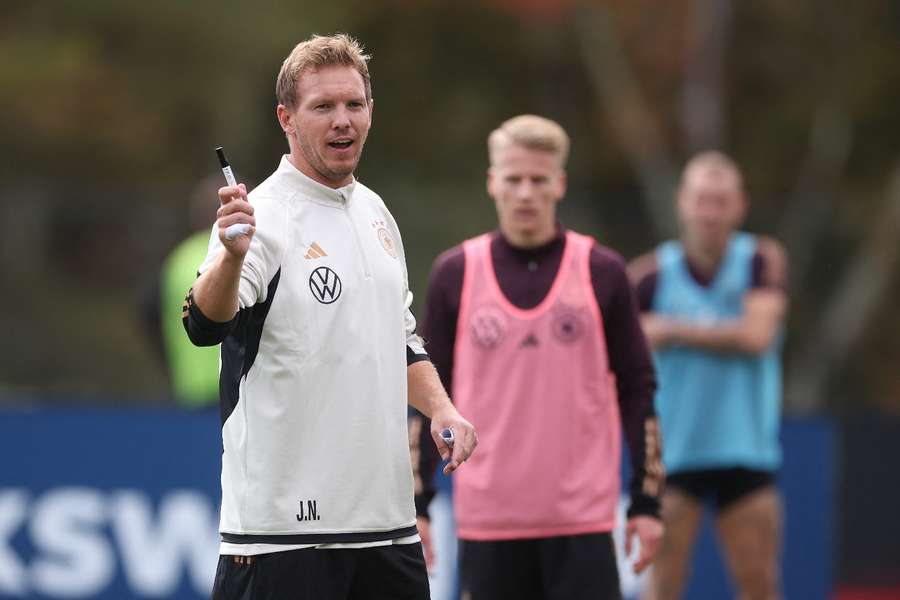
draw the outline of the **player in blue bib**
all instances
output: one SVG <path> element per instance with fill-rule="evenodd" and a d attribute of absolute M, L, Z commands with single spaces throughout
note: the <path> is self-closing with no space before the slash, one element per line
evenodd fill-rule
<path fill-rule="evenodd" d="M 633 261 L 628 269 L 637 289 L 645 333 L 654 351 L 659 387 L 655 399 L 663 440 L 663 460 L 668 474 L 662 509 L 666 535 L 655 563 L 646 600 L 679 599 L 687 580 L 689 562 L 705 502 L 712 501 L 717 513 L 716 524 L 726 562 L 740 598 L 779 599 L 779 554 L 782 511 L 774 475 L 780 465 L 781 353 L 783 323 L 787 307 L 785 255 L 777 241 L 736 231 L 746 215 L 747 203 L 739 167 L 722 153 L 708 152 L 694 157 L 686 166 L 677 198 L 677 211 L 682 231 L 680 239 L 663 243 L 656 250 Z"/>

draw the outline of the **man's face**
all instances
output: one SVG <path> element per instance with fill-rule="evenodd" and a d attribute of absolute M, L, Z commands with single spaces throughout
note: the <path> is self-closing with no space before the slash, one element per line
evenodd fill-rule
<path fill-rule="evenodd" d="M 678 195 L 677 205 L 678 215 L 686 236 L 704 246 L 711 245 L 721 245 L 727 240 L 734 229 L 739 226 L 744 217 L 746 209 L 746 201 L 737 174 L 729 170 L 700 165 L 687 172 Z"/>
<path fill-rule="evenodd" d="M 298 169 L 319 182 L 332 187 L 338 187 L 349 184 L 360 157 L 371 124 L 373 101 L 366 99 L 364 80 L 357 70 L 349 66 L 329 66 L 302 72 L 297 82 L 297 104 L 293 111 L 279 104 L 278 117 L 283 129 L 294 142 L 291 155 Z"/>
<path fill-rule="evenodd" d="M 549 152 L 533 150 L 511 143 L 495 152 L 494 161 L 488 172 L 488 192 L 495 202 L 501 229 L 507 236 L 523 237 L 528 238 L 547 235 L 555 231 L 556 205 L 564 197 L 566 186 L 566 176 L 555 155 Z"/>

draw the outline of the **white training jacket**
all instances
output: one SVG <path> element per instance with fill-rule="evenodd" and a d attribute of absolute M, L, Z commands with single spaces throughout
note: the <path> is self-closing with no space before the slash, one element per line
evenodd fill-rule
<path fill-rule="evenodd" d="M 428 358 L 416 333 L 403 248 L 397 225 L 380 197 L 357 181 L 337 190 L 321 185 L 299 172 L 284 156 L 278 169 L 248 196 L 255 210 L 256 230 L 242 268 L 237 321 L 222 343 L 220 379 L 223 425 L 222 502 L 220 528 L 224 548 L 246 547 L 245 554 L 312 545 L 376 545 L 416 540 L 413 482 L 407 434 L 407 364 Z M 214 225 L 208 254 L 199 272 L 209 269 L 223 249 Z M 203 319 L 192 306 L 190 316 Z"/>

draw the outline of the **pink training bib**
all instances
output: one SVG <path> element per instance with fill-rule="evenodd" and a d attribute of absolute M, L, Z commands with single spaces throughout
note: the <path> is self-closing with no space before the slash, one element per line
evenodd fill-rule
<path fill-rule="evenodd" d="M 620 423 L 614 375 L 610 372 L 603 323 L 590 280 L 589 260 L 593 239 L 567 231 L 565 248 L 555 281 L 543 302 L 531 309 L 518 309 L 503 296 L 493 269 L 489 234 L 464 242 L 465 268 L 455 349 L 453 398 L 461 413 L 474 424 L 479 436 L 478 450 L 454 476 L 455 507 L 459 538 L 474 540 L 498 540 L 546 537 L 610 531 L 613 527 L 620 486 Z"/>

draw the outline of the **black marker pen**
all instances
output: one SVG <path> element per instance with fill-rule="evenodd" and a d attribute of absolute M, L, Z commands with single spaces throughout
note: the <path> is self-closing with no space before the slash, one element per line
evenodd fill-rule
<path fill-rule="evenodd" d="M 216 148 L 216 152 L 226 181 L 229 186 L 237 186 L 233 172 L 227 159 L 222 146 Z M 250 232 L 251 225 L 243 223 L 237 223 L 227 227 L 225 231 L 225 239 L 231 240 L 240 235 L 246 235 Z"/>

